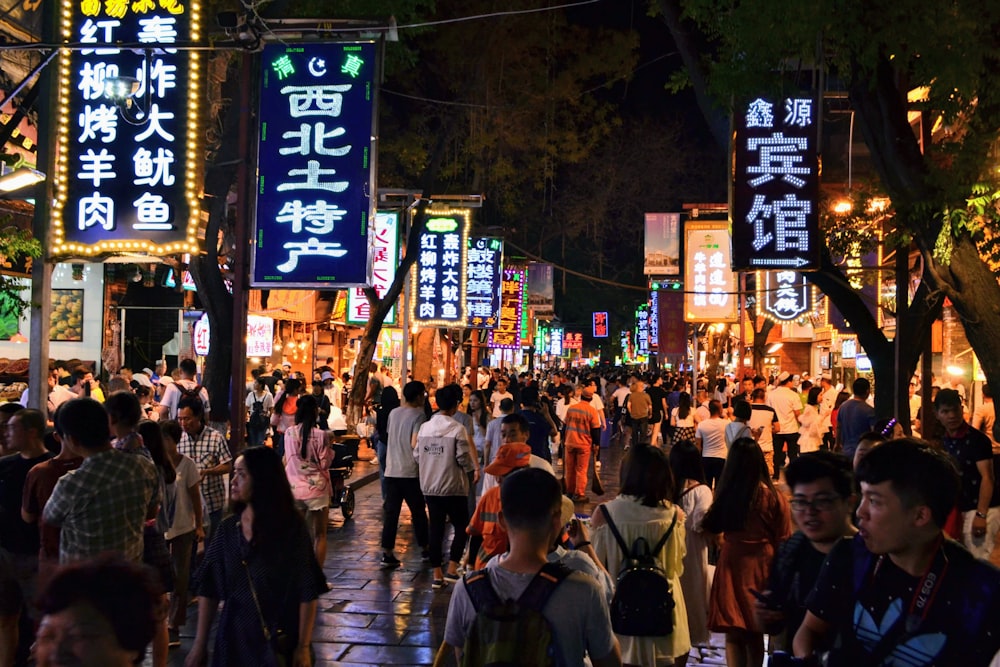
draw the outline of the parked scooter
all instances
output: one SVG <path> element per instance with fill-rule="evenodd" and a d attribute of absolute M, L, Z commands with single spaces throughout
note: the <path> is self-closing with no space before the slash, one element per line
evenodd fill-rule
<path fill-rule="evenodd" d="M 355 492 L 346 481 L 353 473 L 354 465 L 358 452 L 358 440 L 351 440 L 346 442 L 334 442 L 332 445 L 335 455 L 330 465 L 331 491 L 331 509 L 339 507 L 345 520 L 351 519 L 355 510 Z"/>

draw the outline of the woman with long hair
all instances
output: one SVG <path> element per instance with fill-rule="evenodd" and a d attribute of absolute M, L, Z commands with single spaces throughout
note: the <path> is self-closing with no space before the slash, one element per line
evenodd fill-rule
<path fill-rule="evenodd" d="M 801 454 L 818 451 L 822 441 L 820 430 L 821 419 L 819 413 L 819 404 L 822 388 L 818 386 L 814 386 L 808 391 L 806 404 L 799 418 L 800 425 L 798 446 Z"/>
<path fill-rule="evenodd" d="M 691 395 L 686 392 L 680 392 L 678 399 L 678 406 L 671 411 L 670 420 L 670 424 L 673 428 L 672 442 L 689 441 L 693 443 L 695 440 L 695 429 L 696 425 L 692 403 Z"/>
<path fill-rule="evenodd" d="M 480 389 L 470 393 L 468 412 L 473 421 L 473 441 L 479 460 L 480 466 L 486 465 L 490 462 L 484 461 L 485 442 L 487 426 L 491 418 L 484 393 Z M 483 480 L 482 476 L 476 486 L 476 496 L 481 495 Z"/>
<path fill-rule="evenodd" d="M 279 392 L 274 402 L 274 408 L 270 420 L 270 424 L 273 428 L 272 446 L 278 453 L 280 457 L 284 458 L 284 433 L 295 424 L 296 402 L 299 395 L 303 393 L 303 386 L 301 381 L 295 378 L 289 378 L 286 382 L 283 390 Z"/>
<path fill-rule="evenodd" d="M 381 396 L 381 401 L 375 410 L 375 449 L 379 465 L 379 473 L 381 488 L 381 494 L 384 506 L 387 496 L 385 478 L 388 436 L 388 420 L 390 412 L 401 405 L 398 392 L 394 387 L 388 386 L 383 389 Z"/>
<path fill-rule="evenodd" d="M 591 521 L 591 539 L 596 553 L 610 573 L 618 573 L 626 556 L 622 551 L 610 527 L 612 521 L 629 549 L 637 538 L 644 537 L 652 550 L 669 531 L 669 538 L 656 555 L 656 561 L 671 583 L 675 602 L 672 633 L 663 637 L 618 635 L 624 664 L 646 667 L 684 666 L 691 646 L 684 596 L 681 592 L 680 574 L 685 554 L 685 515 L 674 502 L 674 480 L 666 454 L 659 448 L 642 445 L 629 448 L 622 465 L 622 484 L 618 497 L 599 506 L 593 513 Z"/>
<path fill-rule="evenodd" d="M 315 396 L 307 394 L 298 398 L 294 425 L 285 431 L 285 468 L 295 501 L 296 508 L 304 515 L 318 564 L 322 567 L 325 561 L 327 550 L 326 536 L 332 487 L 329 468 L 335 454 L 327 441 L 326 432 L 318 427 L 318 402 Z"/>
<path fill-rule="evenodd" d="M 193 667 L 207 663 L 209 637 L 220 601 L 224 603 L 214 641 L 211 665 L 258 665 L 272 667 L 284 664 L 300 667 L 311 665 L 310 649 L 318 596 L 327 590 L 323 573 L 316 560 L 304 521 L 296 510 L 291 488 L 277 452 L 264 446 L 245 449 L 234 463 L 231 487 L 231 515 L 221 522 L 207 550 L 197 578 L 199 600 L 197 632 L 192 649 L 185 662 L 186 667 Z"/>
<path fill-rule="evenodd" d="M 684 511 L 685 523 L 686 553 L 683 560 L 684 569 L 680 580 L 686 606 L 689 630 L 692 646 L 703 646 L 708 644 L 710 637 L 708 626 L 708 598 L 711 582 L 708 566 L 708 555 L 709 543 L 713 540 L 704 532 L 702 523 L 713 501 L 713 494 L 705 479 L 702 456 L 700 451 L 691 441 L 680 441 L 671 448 L 669 460 L 676 484 L 675 503 Z"/>
<path fill-rule="evenodd" d="M 784 496 L 776 490 L 770 478 L 762 450 L 752 438 L 740 438 L 733 443 L 716 490 L 714 501 L 702 523 L 704 530 L 724 536 L 709 600 L 709 627 L 711 631 L 725 633 L 727 665 L 731 667 L 761 667 L 764 653 L 763 630 L 754 619 L 754 599 L 749 590 L 763 591 L 766 587 L 772 559 L 779 545 L 791 535 L 789 504 Z"/>

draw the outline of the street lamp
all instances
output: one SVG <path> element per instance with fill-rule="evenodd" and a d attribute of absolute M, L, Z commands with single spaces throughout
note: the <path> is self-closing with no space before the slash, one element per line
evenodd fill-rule
<path fill-rule="evenodd" d="M 20 167 L 8 174 L 0 176 L 0 193 L 9 193 L 38 183 L 45 180 L 46 176 L 44 172 L 28 167 Z"/>
<path fill-rule="evenodd" d="M 119 76 L 105 77 L 103 81 L 104 96 L 115 104 L 122 118 L 127 122 L 134 125 L 143 125 L 149 121 L 148 113 L 151 107 L 152 95 L 152 88 L 150 68 L 150 50 L 143 50 L 142 80 L 129 76 Z M 140 108 L 135 99 L 143 85 L 145 89 L 143 103 Z"/>

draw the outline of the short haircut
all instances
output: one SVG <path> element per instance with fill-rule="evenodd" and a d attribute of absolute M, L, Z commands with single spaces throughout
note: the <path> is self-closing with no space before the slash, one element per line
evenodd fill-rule
<path fill-rule="evenodd" d="M 187 376 L 193 378 L 197 373 L 197 363 L 192 359 L 184 359 L 180 361 L 179 367 L 182 373 Z"/>
<path fill-rule="evenodd" d="M 191 410 L 193 416 L 200 418 L 204 418 L 204 405 L 199 397 L 185 396 L 180 398 L 177 406 L 178 414 L 181 409 L 187 408 L 187 409 Z"/>
<path fill-rule="evenodd" d="M 503 398 L 499 404 L 499 408 L 502 412 L 507 413 L 511 412 L 514 408 L 514 401 L 510 398 Z"/>
<path fill-rule="evenodd" d="M 7 403 L 0 404 L 0 415 L 4 415 L 11 416 L 22 410 L 23 408 L 19 403 L 15 402 L 9 402 Z"/>
<path fill-rule="evenodd" d="M 943 408 L 959 408 L 962 404 L 961 396 L 955 389 L 941 389 L 934 398 L 933 403 L 935 410 L 939 410 Z"/>
<path fill-rule="evenodd" d="M 746 400 L 737 400 L 733 407 L 733 413 L 736 418 L 740 420 L 749 420 L 752 416 L 752 407 Z"/>
<path fill-rule="evenodd" d="M 107 411 L 100 403 L 91 398 L 84 397 L 67 401 L 61 405 L 58 415 L 57 430 L 61 435 L 71 437 L 82 447 L 89 450 L 98 449 L 108 444 L 110 440 L 110 430 Z"/>
<path fill-rule="evenodd" d="M 175 443 L 179 443 L 182 437 L 183 431 L 179 423 L 175 420 L 167 420 L 158 422 L 161 432 L 164 436 L 168 437 Z"/>
<path fill-rule="evenodd" d="M 530 532 L 542 532 L 550 526 L 553 514 L 560 512 L 562 494 L 559 482 L 550 472 L 542 469 L 528 467 L 505 477 L 501 486 L 501 504 L 503 516 L 508 528 Z"/>
<path fill-rule="evenodd" d="M 856 474 L 858 481 L 869 484 L 878 484 L 889 482 L 894 493 L 898 495 L 904 506 L 909 509 L 921 505 L 926 505 L 930 508 L 934 522 L 939 527 L 943 527 L 958 498 L 960 483 L 959 473 L 948 455 L 931 447 L 927 442 L 913 438 L 900 438 L 885 443 L 871 450 L 859 464 Z"/>
<path fill-rule="evenodd" d="M 513 413 L 506 415 L 502 418 L 501 425 L 517 424 L 521 431 L 527 435 L 530 435 L 530 424 L 526 418 L 520 413 Z"/>
<path fill-rule="evenodd" d="M 766 393 L 765 389 L 761 388 L 757 388 L 752 391 L 751 396 L 751 400 L 761 400 L 765 398 Z"/>
<path fill-rule="evenodd" d="M 842 454 L 826 451 L 817 451 L 801 455 L 791 462 L 786 469 L 786 482 L 794 494 L 796 485 L 812 483 L 824 479 L 830 479 L 837 494 L 843 498 L 849 497 L 854 490 L 853 479 L 852 461 Z"/>
<path fill-rule="evenodd" d="M 75 385 L 83 379 L 87 375 L 92 373 L 91 369 L 83 365 L 77 365 L 73 370 L 71 374 L 71 383 Z"/>
<path fill-rule="evenodd" d="M 46 429 L 46 421 L 41 412 L 34 409 L 20 409 L 11 416 L 16 416 L 25 430 L 34 430 L 40 439 L 44 437 Z"/>
<path fill-rule="evenodd" d="M 162 591 L 153 569 L 129 562 L 119 554 L 104 554 L 93 559 L 70 564 L 58 569 L 39 596 L 38 607 L 43 615 L 55 614 L 81 603 L 91 607 L 110 625 L 119 646 L 142 656 L 152 639 L 158 620 Z"/>
<path fill-rule="evenodd" d="M 137 425 L 142 418 L 142 409 L 137 396 L 133 393 L 129 391 L 117 391 L 110 394 L 105 401 L 105 407 L 110 418 L 115 422 L 130 427 Z"/>
<path fill-rule="evenodd" d="M 720 401 L 713 399 L 708 402 L 709 415 L 718 415 L 722 413 L 722 405 Z"/>
<path fill-rule="evenodd" d="M 865 378 L 861 377 L 854 380 L 852 384 L 852 393 L 857 396 L 862 396 L 866 397 L 870 393 L 871 387 L 871 383 Z"/>
<path fill-rule="evenodd" d="M 407 403 L 415 403 L 419 399 L 423 397 L 426 391 L 426 388 L 423 382 L 417 381 L 410 381 L 405 384 L 402 391 L 404 399 Z"/>
<path fill-rule="evenodd" d="M 435 395 L 437 405 L 439 410 L 444 411 L 448 411 L 456 408 L 462 399 L 463 395 L 461 388 L 458 384 L 452 383 L 438 389 Z"/>

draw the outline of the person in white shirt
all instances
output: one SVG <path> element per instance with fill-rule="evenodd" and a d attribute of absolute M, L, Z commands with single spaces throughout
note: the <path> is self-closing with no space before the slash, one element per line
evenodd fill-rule
<path fill-rule="evenodd" d="M 500 402 L 507 397 L 513 400 L 512 394 L 507 391 L 507 380 L 501 377 L 497 380 L 495 388 L 490 398 L 491 408 L 491 414 L 493 418 L 501 417 L 502 412 L 499 406 Z"/>
<path fill-rule="evenodd" d="M 794 378 L 789 372 L 783 371 L 777 378 L 776 385 L 769 397 L 769 404 L 775 410 L 779 423 L 779 428 L 774 437 L 774 458 L 773 479 L 779 479 L 781 470 L 785 464 L 786 452 L 789 461 L 794 460 L 798 455 L 798 444 L 800 424 L 799 420 L 803 407 L 800 395 L 789 387 Z"/>
<path fill-rule="evenodd" d="M 699 422 L 695 432 L 695 444 L 702 452 L 706 482 L 712 489 L 721 476 L 728 452 L 726 444 L 726 428 L 729 422 L 722 415 L 723 408 L 721 402 L 714 400 L 710 400 L 708 406 L 709 418 Z"/>

